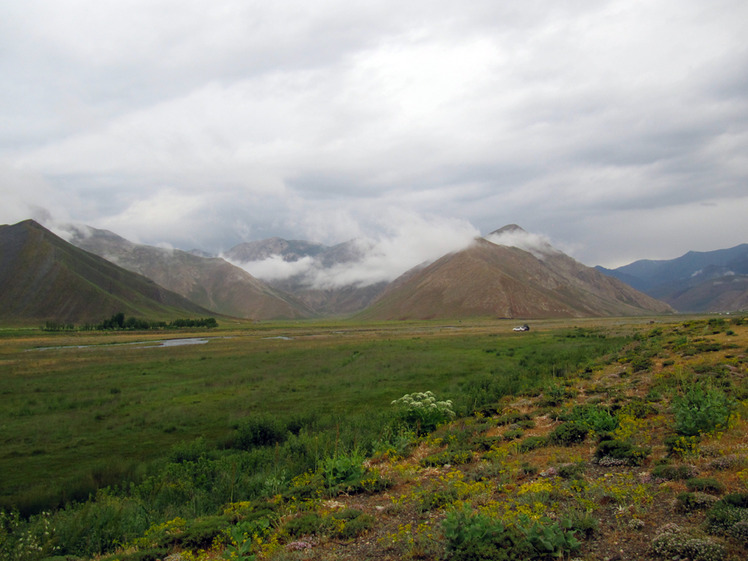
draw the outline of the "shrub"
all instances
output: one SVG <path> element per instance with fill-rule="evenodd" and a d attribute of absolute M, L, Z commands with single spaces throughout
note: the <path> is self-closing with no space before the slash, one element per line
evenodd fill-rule
<path fill-rule="evenodd" d="M 618 460 L 621 460 L 630 465 L 641 465 L 650 451 L 641 447 L 635 446 L 626 441 L 610 439 L 600 441 L 595 453 L 596 458 L 600 459 L 608 457 Z"/>
<path fill-rule="evenodd" d="M 481 451 L 489 451 L 492 447 L 500 445 L 510 431 L 506 432 L 504 437 L 498 436 L 490 436 L 480 437 L 475 440 L 473 444 L 475 449 Z"/>
<path fill-rule="evenodd" d="M 549 435 L 548 438 L 549 443 L 558 445 L 567 446 L 583 442 L 586 438 L 589 431 L 587 427 L 572 421 L 564 423 L 555 428 Z"/>
<path fill-rule="evenodd" d="M 249 418 L 240 423 L 236 430 L 231 447 L 243 450 L 249 450 L 255 447 L 274 445 L 278 443 L 282 443 L 287 437 L 287 432 L 286 428 L 281 426 L 277 419 L 269 415 L 259 415 Z"/>
<path fill-rule="evenodd" d="M 653 365 L 653 362 L 651 358 L 643 356 L 633 358 L 631 362 L 632 371 L 636 373 L 636 372 L 647 371 L 651 369 Z"/>
<path fill-rule="evenodd" d="M 618 425 L 618 420 L 606 407 L 590 404 L 576 405 L 572 410 L 569 416 L 570 420 L 597 433 L 605 433 L 610 432 L 616 429 Z"/>
<path fill-rule="evenodd" d="M 307 535 L 321 534 L 326 527 L 326 521 L 317 512 L 311 512 L 292 519 L 287 522 L 284 527 L 286 533 L 292 537 L 299 537 Z"/>
<path fill-rule="evenodd" d="M 656 556 L 666 559 L 673 559 L 684 558 L 693 561 L 722 561 L 725 557 L 725 547 L 706 537 L 700 537 L 675 524 L 670 523 L 659 529 L 652 543 L 652 551 Z"/>
<path fill-rule="evenodd" d="M 677 396 L 673 401 L 673 410 L 675 417 L 675 429 L 678 434 L 686 436 L 698 436 L 703 434 L 726 429 L 737 405 L 720 389 L 706 386 L 702 383 L 692 383 L 682 396 Z"/>
<path fill-rule="evenodd" d="M 668 451 L 668 454 L 677 457 L 684 457 L 697 455 L 699 451 L 700 437 L 698 436 L 687 436 L 671 435 L 665 438 L 664 443 Z"/>
<path fill-rule="evenodd" d="M 707 531 L 713 534 L 724 535 L 733 537 L 741 541 L 744 545 L 748 545 L 748 497 L 746 493 L 738 494 L 728 495 L 716 503 L 708 512 L 706 518 Z"/>
<path fill-rule="evenodd" d="M 455 417 L 451 400 L 438 401 L 431 391 L 407 394 L 391 403 L 398 408 L 397 419 L 420 435 L 433 431 L 437 426 L 446 422 Z"/>
<path fill-rule="evenodd" d="M 703 478 L 692 478 L 687 480 L 686 483 L 687 488 L 691 491 L 698 491 L 715 494 L 720 494 L 724 492 L 725 488 L 724 484 L 714 478 L 708 477 Z"/>
<path fill-rule="evenodd" d="M 578 478 L 583 474 L 585 467 L 585 463 L 568 463 L 560 465 L 556 468 L 559 476 L 565 479 L 574 479 Z"/>
<path fill-rule="evenodd" d="M 539 436 L 529 436 L 523 440 L 519 443 L 518 448 L 519 452 L 524 453 L 544 446 L 548 443 L 545 437 Z"/>
<path fill-rule="evenodd" d="M 652 476 L 659 479 L 672 480 L 683 480 L 692 478 L 697 474 L 697 470 L 695 466 L 687 465 L 676 465 L 678 466 L 666 464 L 655 466 L 652 471 Z"/>
<path fill-rule="evenodd" d="M 509 441 L 516 440 L 520 438 L 524 435 L 524 431 L 519 428 L 515 429 L 511 429 L 506 431 L 503 436 L 504 440 Z"/>
<path fill-rule="evenodd" d="M 695 511 L 707 510 L 713 506 L 719 499 L 710 494 L 699 492 L 685 492 L 687 493 L 682 493 L 677 496 L 678 506 L 678 510 L 688 513 Z"/>

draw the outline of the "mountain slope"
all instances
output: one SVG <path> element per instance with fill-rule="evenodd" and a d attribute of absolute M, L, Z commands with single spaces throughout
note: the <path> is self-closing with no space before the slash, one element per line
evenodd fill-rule
<path fill-rule="evenodd" d="M 210 315 L 209 311 L 139 275 L 135 274 L 70 244 L 32 220 L 28 220 L 14 225 L 0 225 L 0 318 L 17 320 L 52 320 L 70 323 L 87 322 L 98 322 L 118 312 L 140 317 L 166 319 L 199 315 Z"/>
<path fill-rule="evenodd" d="M 668 303 L 680 312 L 720 312 L 748 309 L 748 244 L 742 244 L 732 248 L 707 252 L 689 252 L 676 259 L 655 261 L 649 260 L 641 260 L 612 270 L 599 267 L 602 272 L 626 282 L 652 296 Z"/>
<path fill-rule="evenodd" d="M 537 246 L 533 251 L 497 244 L 482 238 L 465 250 L 445 256 L 428 266 L 408 273 L 393 283 L 375 303 L 359 316 L 372 319 L 418 319 L 486 316 L 518 318 L 536 318 L 634 315 L 672 312 L 670 307 L 634 290 L 621 282 L 583 265 L 547 245 Z M 507 233 L 500 230 L 491 235 Z"/>
<path fill-rule="evenodd" d="M 184 251 L 167 249 L 133 243 L 111 232 L 92 228 L 71 226 L 69 230 L 74 245 L 98 255 L 124 268 L 142 275 L 208 309 L 224 315 L 257 319 L 295 319 L 313 316 L 313 312 L 298 300 L 271 287 L 221 258 L 206 258 Z"/>

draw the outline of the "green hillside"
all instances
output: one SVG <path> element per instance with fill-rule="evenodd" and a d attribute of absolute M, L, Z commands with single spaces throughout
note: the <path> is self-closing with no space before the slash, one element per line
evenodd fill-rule
<path fill-rule="evenodd" d="M 0 322 L 35 322 L 47 320 L 70 323 L 98 322 L 118 312 L 149 319 L 183 317 L 194 315 L 210 315 L 208 311 L 169 291 L 142 276 L 127 271 L 101 258 L 73 246 L 32 220 L 28 220 L 14 225 L 0 225 Z"/>

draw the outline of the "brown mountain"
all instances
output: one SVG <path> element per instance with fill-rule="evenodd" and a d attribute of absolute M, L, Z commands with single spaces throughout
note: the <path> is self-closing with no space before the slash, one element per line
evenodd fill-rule
<path fill-rule="evenodd" d="M 545 243 L 537 243 L 525 235 L 526 249 L 497 244 L 480 237 L 467 249 L 445 256 L 428 266 L 410 271 L 392 283 L 377 301 L 358 316 L 367 319 L 418 319 L 474 317 L 539 318 L 612 316 L 673 312 L 669 306 L 637 291 L 625 284 L 581 264 Z M 502 235 L 520 235 L 527 233 L 513 225 L 488 236 L 500 242 Z"/>
<path fill-rule="evenodd" d="M 146 319 L 168 319 L 211 315 L 209 311 L 139 275 L 135 274 L 70 244 L 32 220 L 27 220 L 14 225 L 0 225 L 0 318 L 13 321 L 48 320 L 69 323 L 97 323 L 119 312 Z"/>
<path fill-rule="evenodd" d="M 313 316 L 313 312 L 296 298 L 271 287 L 240 268 L 233 265 L 221 258 L 207 258 L 185 251 L 161 248 L 133 243 L 109 231 L 77 226 L 68 226 L 72 242 L 76 246 L 96 254 L 124 268 L 142 275 L 200 305 L 219 314 L 256 319 L 293 319 Z"/>

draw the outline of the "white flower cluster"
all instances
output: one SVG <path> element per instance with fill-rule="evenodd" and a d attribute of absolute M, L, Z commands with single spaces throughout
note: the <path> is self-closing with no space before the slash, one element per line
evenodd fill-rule
<path fill-rule="evenodd" d="M 396 400 L 392 401 L 392 405 L 403 405 L 406 409 L 413 410 L 429 410 L 441 413 L 449 417 L 454 417 L 455 413 L 452 409 L 452 400 L 437 401 L 435 395 L 430 391 L 407 394 Z"/>

